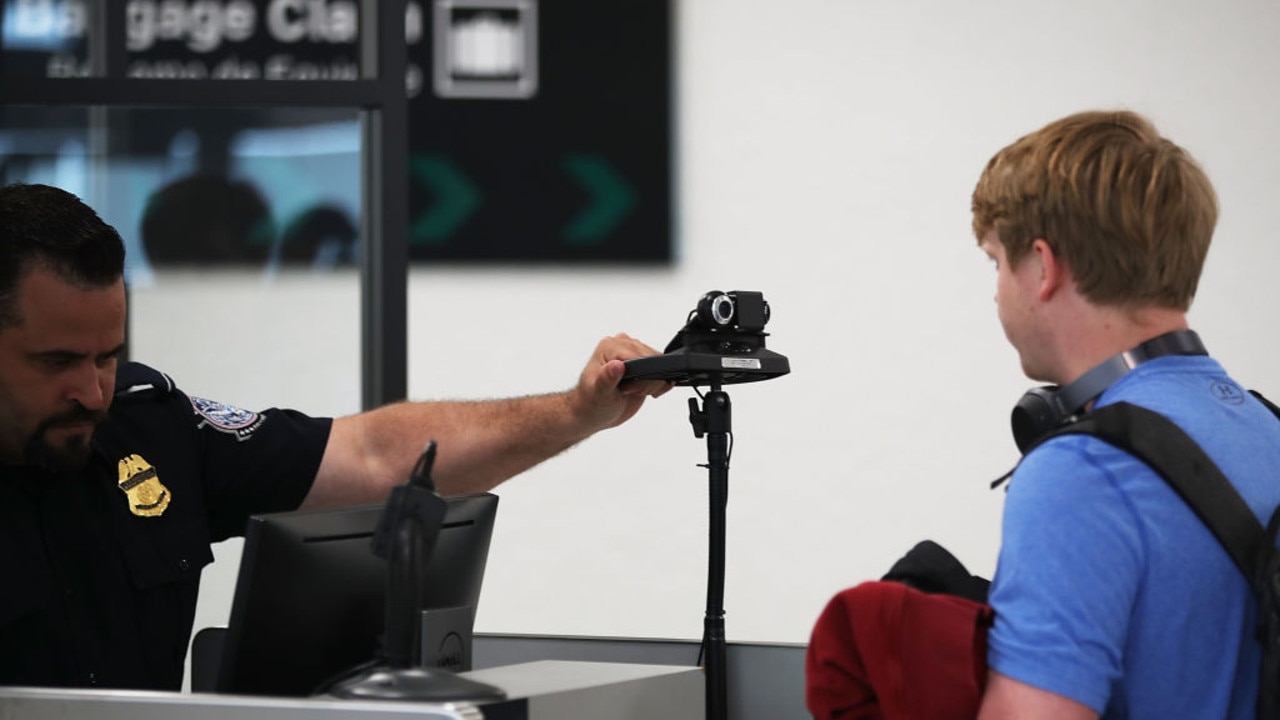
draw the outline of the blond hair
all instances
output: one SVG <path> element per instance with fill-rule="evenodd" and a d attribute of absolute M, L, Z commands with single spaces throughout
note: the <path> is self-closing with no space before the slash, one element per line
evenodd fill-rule
<path fill-rule="evenodd" d="M 1083 112 L 1058 120 L 1000 150 L 988 163 L 972 195 L 973 229 L 979 241 L 993 228 L 1013 268 L 1025 257 L 1036 239 L 1044 239 L 1070 270 L 1080 292 L 1093 303 L 1112 305 L 1152 305 L 1187 310 L 1191 305 L 1219 212 L 1213 187 L 1202 169 L 1186 151 L 1161 136 L 1146 118 L 1131 112 Z"/>

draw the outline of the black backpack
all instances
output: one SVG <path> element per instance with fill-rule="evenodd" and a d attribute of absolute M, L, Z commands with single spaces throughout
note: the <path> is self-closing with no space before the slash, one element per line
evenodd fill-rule
<path fill-rule="evenodd" d="M 1276 548 L 1277 531 L 1280 527 L 1280 507 L 1276 510 L 1265 529 L 1235 489 L 1198 445 L 1170 420 L 1159 414 L 1141 407 L 1121 402 L 1102 407 L 1040 439 L 1038 443 L 1063 434 L 1087 434 L 1095 436 L 1143 461 L 1166 480 L 1209 528 L 1250 582 L 1259 602 L 1257 635 L 1263 649 L 1257 716 L 1258 720 L 1280 720 L 1280 552 Z M 1280 408 L 1254 392 L 1254 394 L 1280 419 Z"/>

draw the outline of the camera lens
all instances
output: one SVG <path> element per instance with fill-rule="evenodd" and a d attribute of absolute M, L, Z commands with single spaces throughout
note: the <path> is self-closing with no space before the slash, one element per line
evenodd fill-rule
<path fill-rule="evenodd" d="M 719 325 L 727 325 L 732 322 L 734 315 L 734 303 L 731 297 L 726 294 L 721 294 L 713 299 L 711 305 L 711 311 L 712 319 Z"/>

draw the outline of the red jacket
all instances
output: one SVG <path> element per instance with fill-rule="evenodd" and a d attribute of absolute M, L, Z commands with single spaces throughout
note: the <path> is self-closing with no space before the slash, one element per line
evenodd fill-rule
<path fill-rule="evenodd" d="M 925 593 L 898 582 L 867 582 L 836 594 L 816 621 L 806 655 L 806 706 L 817 720 L 972 720 L 976 717 L 986 678 L 986 633 L 995 615 L 989 606 L 953 595 Z"/>

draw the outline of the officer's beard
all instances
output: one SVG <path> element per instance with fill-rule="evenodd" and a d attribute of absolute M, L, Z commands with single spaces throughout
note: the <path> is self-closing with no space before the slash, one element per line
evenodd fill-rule
<path fill-rule="evenodd" d="M 65 475 L 82 469 L 87 463 L 90 453 L 90 441 L 93 432 L 80 435 L 69 435 L 60 443 L 49 442 L 48 431 L 57 427 L 90 421 L 95 429 L 105 417 L 105 410 L 92 411 L 77 404 L 68 410 L 46 419 L 37 426 L 24 448 L 24 457 L 28 466 L 55 475 Z"/>

